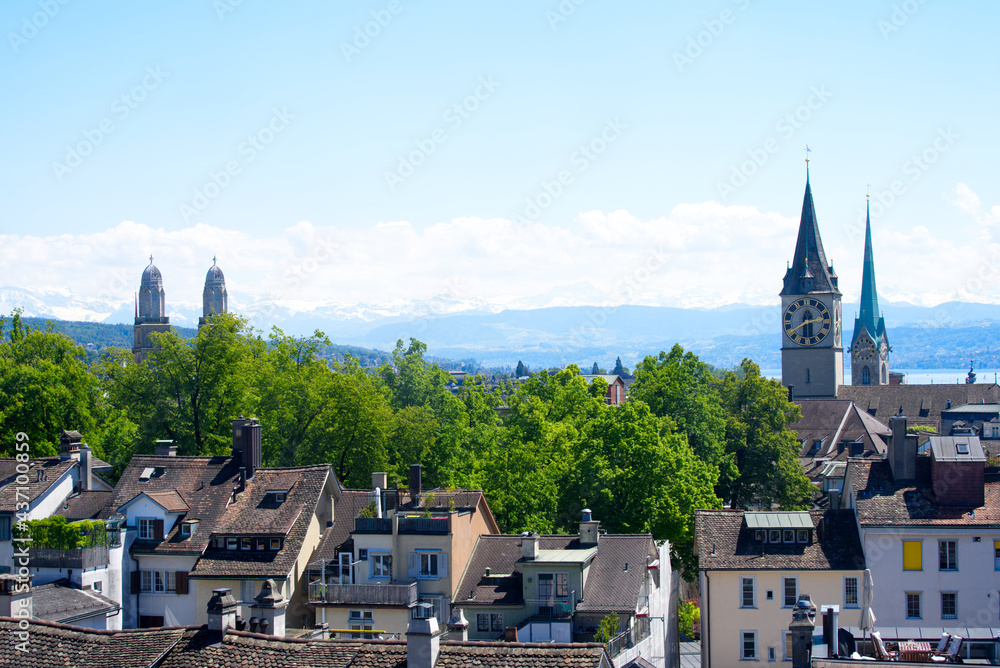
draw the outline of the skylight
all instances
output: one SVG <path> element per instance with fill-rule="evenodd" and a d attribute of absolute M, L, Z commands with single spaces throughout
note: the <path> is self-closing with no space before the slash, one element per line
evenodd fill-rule
<path fill-rule="evenodd" d="M 969 445 L 965 441 L 961 443 L 956 443 L 956 450 L 958 454 L 969 454 Z"/>

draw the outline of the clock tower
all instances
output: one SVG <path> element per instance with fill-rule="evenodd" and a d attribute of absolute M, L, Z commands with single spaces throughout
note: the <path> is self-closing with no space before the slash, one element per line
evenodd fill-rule
<path fill-rule="evenodd" d="M 870 220 L 870 204 L 867 218 L 863 270 L 863 281 L 858 315 L 856 319 L 850 351 L 851 355 L 852 385 L 889 385 L 888 355 L 890 351 L 884 319 L 880 314 L 877 299 Z"/>
<path fill-rule="evenodd" d="M 794 386 L 795 397 L 835 398 L 839 386 L 843 384 L 843 363 L 841 293 L 838 287 L 838 278 L 824 251 L 818 227 L 809 177 L 807 160 L 807 180 L 799 229 L 793 259 L 785 274 L 781 291 L 782 365 L 782 383 L 786 386 Z"/>

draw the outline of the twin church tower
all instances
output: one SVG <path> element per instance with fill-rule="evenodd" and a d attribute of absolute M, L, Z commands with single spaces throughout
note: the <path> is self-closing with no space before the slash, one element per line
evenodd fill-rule
<path fill-rule="evenodd" d="M 134 339 L 132 351 L 137 363 L 142 362 L 148 352 L 155 348 L 149 338 L 149 334 L 168 332 L 170 328 L 169 318 L 165 311 L 165 297 L 162 274 L 154 264 L 150 255 L 150 263 L 144 271 L 141 278 L 140 289 L 137 295 L 134 329 Z M 203 292 L 203 315 L 199 319 L 199 328 L 205 325 L 211 315 L 228 312 L 228 296 L 223 273 L 213 259 L 213 265 L 208 271 Z"/>
<path fill-rule="evenodd" d="M 807 180 L 794 257 L 786 272 L 781 292 L 782 362 L 782 383 L 792 389 L 795 397 L 836 397 L 839 386 L 844 384 L 841 293 L 838 286 L 838 277 L 824 251 L 817 222 L 807 165 Z M 850 348 L 852 374 L 851 385 L 889 385 L 888 355 L 890 350 L 884 320 L 878 309 L 869 211 L 867 218 L 861 299 Z"/>

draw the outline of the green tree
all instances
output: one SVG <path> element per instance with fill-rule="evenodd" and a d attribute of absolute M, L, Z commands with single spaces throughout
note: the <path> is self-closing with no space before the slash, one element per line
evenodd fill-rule
<path fill-rule="evenodd" d="M 609 642 L 619 633 L 620 625 L 620 621 L 618 615 L 614 613 L 611 613 L 602 619 L 596 632 L 594 638 L 595 642 L 604 644 Z"/>
<path fill-rule="evenodd" d="M 601 375 L 606 374 L 606 371 L 599 366 L 597 362 L 594 362 L 590 372 L 590 374 L 595 375 Z"/>
<path fill-rule="evenodd" d="M 620 356 L 616 358 L 616 363 L 614 368 L 611 373 L 618 375 L 623 378 L 630 378 L 632 377 L 629 372 L 628 369 L 623 366 Z"/>
<path fill-rule="evenodd" d="M 787 390 L 777 381 L 762 377 L 758 366 L 749 359 L 744 359 L 740 367 L 743 379 L 733 372 L 727 373 L 720 390 L 724 406 L 729 414 L 726 424 L 726 449 L 734 458 L 739 474 L 731 483 L 727 491 L 731 506 L 735 508 L 746 508 L 754 504 L 769 509 L 774 502 L 784 509 L 802 509 L 810 506 L 814 488 L 803 473 L 798 463 L 799 445 L 794 435 L 786 426 L 802 417 L 798 406 L 788 400 Z"/>
<path fill-rule="evenodd" d="M 86 435 L 96 426 L 99 409 L 99 390 L 97 381 L 84 362 L 86 358 L 84 349 L 50 327 L 45 330 L 27 328 L 19 311 L 15 309 L 9 322 L 0 316 L 0 451 L 6 456 L 13 456 L 16 433 L 21 432 L 28 434 L 32 457 L 50 456 L 58 453 L 58 437 L 63 429 L 77 430 Z"/>
<path fill-rule="evenodd" d="M 520 359 L 515 370 L 515 377 L 520 378 L 529 375 L 528 369 Z"/>

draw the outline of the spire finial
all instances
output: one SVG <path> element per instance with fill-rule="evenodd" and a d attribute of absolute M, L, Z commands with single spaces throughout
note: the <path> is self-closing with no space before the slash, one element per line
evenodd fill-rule
<path fill-rule="evenodd" d="M 217 260 L 216 255 L 213 254 L 213 266 L 215 266 Z"/>
<path fill-rule="evenodd" d="M 154 255 L 150 254 L 149 259 L 150 265 L 154 264 L 153 263 L 153 256 Z"/>
<path fill-rule="evenodd" d="M 811 150 L 807 144 L 805 147 L 805 153 L 806 155 L 805 160 L 807 172 L 808 174 L 810 158 L 809 160 L 809 154 Z"/>

